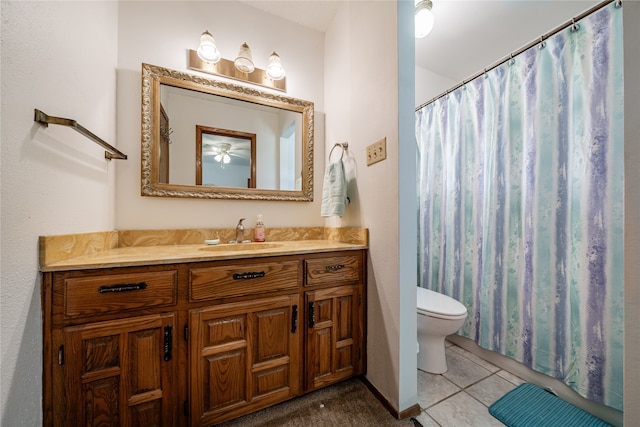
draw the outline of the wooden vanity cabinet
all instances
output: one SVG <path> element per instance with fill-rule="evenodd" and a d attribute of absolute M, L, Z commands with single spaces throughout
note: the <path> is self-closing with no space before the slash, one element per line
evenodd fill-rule
<path fill-rule="evenodd" d="M 190 318 L 191 343 L 190 348 L 190 360 L 191 374 L 190 395 L 192 426 L 211 425 L 286 400 L 299 394 L 299 370 L 300 366 L 301 334 L 297 329 L 298 294 L 279 297 L 272 297 L 246 302 L 224 304 L 191 311 Z"/>
<path fill-rule="evenodd" d="M 301 272 L 300 259 L 281 258 L 246 262 L 226 262 L 190 269 L 190 300 L 195 301 L 211 300 L 208 305 L 189 310 L 189 364 L 190 370 L 189 400 L 191 426 L 210 426 L 300 395 L 302 338 L 299 326 L 300 307 L 299 294 Z M 239 302 L 224 302 L 229 297 L 243 297 Z"/>
<path fill-rule="evenodd" d="M 365 372 L 365 310 L 366 250 L 147 266 L 43 273 L 42 291 L 44 352 L 43 397 L 45 425 L 60 426 L 210 426 L 240 416 Z"/>
<path fill-rule="evenodd" d="M 43 273 L 44 347 L 44 424 L 56 426 L 177 426 L 177 366 L 174 354 L 176 347 L 177 312 L 173 310 L 177 300 L 177 271 L 173 269 L 116 269 L 80 272 Z"/>
<path fill-rule="evenodd" d="M 58 391 L 53 395 L 56 414 L 56 425 L 66 426 L 95 425 L 145 426 L 175 426 L 175 405 L 171 398 L 176 377 L 176 367 L 164 349 L 176 326 L 175 313 L 163 314 L 102 322 L 66 328 L 60 334 L 59 345 L 64 346 L 63 363 L 54 376 L 54 382 Z"/>
<path fill-rule="evenodd" d="M 308 292 L 304 293 L 309 310 L 306 369 L 307 377 L 307 390 L 314 390 L 334 383 L 360 373 L 361 358 L 360 315 L 359 293 L 357 285 L 347 285 L 339 287 Z"/>
<path fill-rule="evenodd" d="M 364 252 L 353 252 L 332 256 L 322 255 L 305 259 L 305 307 L 307 311 L 307 332 L 305 370 L 306 390 L 311 391 L 337 382 L 353 376 L 365 373 L 365 349 L 364 345 L 365 327 L 365 292 L 364 279 L 366 274 Z"/>

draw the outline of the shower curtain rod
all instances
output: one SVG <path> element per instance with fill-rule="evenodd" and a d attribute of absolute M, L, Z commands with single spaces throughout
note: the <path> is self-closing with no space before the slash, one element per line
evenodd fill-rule
<path fill-rule="evenodd" d="M 427 102 L 422 104 L 414 110 L 417 111 L 445 96 L 479 77 L 496 68 L 506 62 L 511 60 L 515 57 L 532 47 L 538 44 L 544 45 L 544 41 L 568 27 L 573 26 L 578 26 L 577 22 L 611 3 L 615 2 L 617 7 L 621 7 L 622 3 L 622 0 L 605 0 L 556 28 L 550 32 L 531 42 L 507 56 L 490 66 L 475 74 L 469 78 L 465 79 L 459 84 L 444 92 Z"/>

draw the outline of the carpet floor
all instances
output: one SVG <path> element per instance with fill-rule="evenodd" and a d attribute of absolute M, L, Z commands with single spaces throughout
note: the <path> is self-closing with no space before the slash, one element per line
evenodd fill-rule
<path fill-rule="evenodd" d="M 345 381 L 242 417 L 220 424 L 223 427 L 285 427 L 310 426 L 314 427 L 327 426 L 348 426 L 413 427 L 417 425 L 412 419 L 396 420 L 359 379 L 351 379 Z"/>

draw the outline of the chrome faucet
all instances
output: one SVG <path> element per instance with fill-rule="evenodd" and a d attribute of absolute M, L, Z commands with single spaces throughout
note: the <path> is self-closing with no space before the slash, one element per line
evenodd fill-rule
<path fill-rule="evenodd" d="M 244 235 L 244 233 L 245 229 L 243 224 L 242 224 L 245 219 L 246 218 L 241 218 L 238 223 L 236 227 L 236 239 L 228 243 L 243 243 L 250 242 L 250 240 L 245 240 Z"/>

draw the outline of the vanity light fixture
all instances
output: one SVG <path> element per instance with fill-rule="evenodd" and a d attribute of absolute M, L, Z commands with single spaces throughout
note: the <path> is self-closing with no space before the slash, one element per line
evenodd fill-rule
<path fill-rule="evenodd" d="M 215 41 L 212 35 L 206 30 L 202 34 L 200 39 L 200 43 L 197 52 L 198 56 L 204 61 L 215 64 L 221 59 L 220 53 L 215 44 Z"/>
<path fill-rule="evenodd" d="M 282 80 L 285 76 L 285 72 L 283 66 L 282 68 L 281 60 L 278 54 L 274 51 L 269 58 L 267 69 L 267 74 L 271 79 L 276 80 Z"/>
<path fill-rule="evenodd" d="M 207 31 L 203 31 L 197 51 L 189 49 L 188 67 L 193 70 L 222 76 L 286 92 L 286 76 L 279 56 L 275 51 L 270 55 L 266 69 L 255 68 L 250 47 L 246 42 L 242 44 L 234 61 L 222 58 L 220 52 L 216 47 L 214 37 Z"/>
<path fill-rule="evenodd" d="M 432 10 L 433 5 L 431 0 L 416 0 L 415 11 L 415 38 L 423 38 L 429 34 L 432 30 L 434 25 L 434 16 Z"/>

